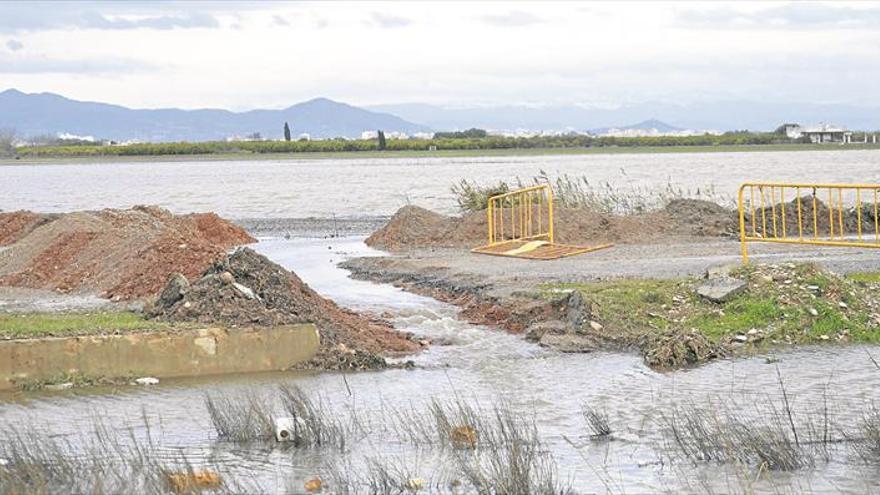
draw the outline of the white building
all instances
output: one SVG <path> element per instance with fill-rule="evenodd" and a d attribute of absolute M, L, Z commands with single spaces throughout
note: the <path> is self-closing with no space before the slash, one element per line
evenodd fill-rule
<path fill-rule="evenodd" d="M 812 143 L 851 143 L 852 132 L 843 127 L 830 124 L 821 123 L 811 127 L 803 127 L 797 124 L 783 124 L 783 128 L 786 136 L 792 139 L 799 139 L 806 138 Z"/>

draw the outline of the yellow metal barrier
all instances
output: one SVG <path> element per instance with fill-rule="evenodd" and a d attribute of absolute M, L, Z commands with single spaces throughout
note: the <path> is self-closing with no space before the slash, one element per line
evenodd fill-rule
<path fill-rule="evenodd" d="M 880 248 L 880 222 L 878 216 L 878 195 L 880 184 L 823 184 L 801 183 L 743 183 L 738 191 L 738 208 L 741 248 L 744 263 L 748 263 L 747 242 L 765 242 L 810 245 L 873 248 Z"/>
<path fill-rule="evenodd" d="M 593 251 L 611 246 L 611 244 L 596 246 L 574 246 L 554 243 L 554 220 L 553 195 L 551 187 L 545 184 L 524 188 L 489 198 L 487 208 L 488 244 L 471 250 L 477 253 L 535 259 L 553 259 Z"/>

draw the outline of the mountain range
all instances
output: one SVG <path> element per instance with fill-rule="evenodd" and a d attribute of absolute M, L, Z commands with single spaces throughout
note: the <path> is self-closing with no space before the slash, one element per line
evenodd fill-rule
<path fill-rule="evenodd" d="M 668 125 L 681 129 L 726 131 L 747 129 L 757 131 L 772 130 L 785 122 L 812 124 L 822 122 L 833 123 L 855 129 L 880 129 L 880 107 L 869 105 L 768 102 L 731 100 L 687 104 L 651 102 L 609 108 L 585 107 L 574 105 L 542 106 L 493 106 L 452 108 L 416 103 L 379 105 L 365 107 L 369 109 L 390 113 L 412 122 L 417 122 L 436 129 L 463 129 L 473 127 L 491 129 L 565 130 L 590 131 L 612 128 L 625 129 L 628 122 L 640 122 L 650 119 L 660 119 Z"/>
<path fill-rule="evenodd" d="M 574 105 L 542 106 L 479 106 L 464 108 L 452 108 L 420 103 L 376 105 L 362 108 L 324 98 L 318 98 L 276 110 L 262 109 L 240 112 L 218 109 L 183 110 L 174 108 L 160 109 L 132 109 L 118 105 L 74 100 L 52 93 L 26 93 L 13 89 L 0 92 L 0 128 L 13 128 L 23 137 L 62 133 L 121 141 L 204 141 L 246 136 L 256 133 L 267 139 L 281 139 L 284 122 L 288 122 L 294 138 L 304 133 L 314 138 L 360 137 L 363 132 L 379 130 L 409 134 L 439 130 L 458 130 L 480 128 L 496 131 L 572 131 L 602 133 L 610 129 L 633 130 L 638 129 L 671 132 L 683 130 L 772 130 L 784 122 L 807 124 L 825 122 L 863 130 L 880 129 L 880 107 L 811 103 L 769 103 L 745 101 L 720 101 L 697 104 L 645 103 L 614 108 L 591 108 Z"/>
<path fill-rule="evenodd" d="M 121 141 L 133 140 L 154 142 L 169 141 L 207 141 L 258 133 L 267 138 L 278 139 L 282 137 L 284 122 L 288 122 L 294 138 L 303 132 L 318 138 L 341 137 L 359 137 L 365 130 L 379 130 L 412 133 L 430 131 L 428 127 L 408 122 L 396 116 L 377 111 L 371 111 L 323 98 L 314 99 L 279 110 L 257 110 L 238 112 L 216 109 L 191 110 L 171 109 L 132 109 L 117 105 L 72 100 L 53 93 L 28 94 L 11 89 L 0 93 L 0 128 L 13 128 L 22 136 L 65 133 Z"/>

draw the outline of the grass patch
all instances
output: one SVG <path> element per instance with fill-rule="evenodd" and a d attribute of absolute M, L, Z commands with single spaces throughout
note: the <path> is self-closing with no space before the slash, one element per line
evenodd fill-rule
<path fill-rule="evenodd" d="M 846 275 L 847 279 L 863 284 L 880 284 L 880 272 L 864 272 L 862 273 L 851 273 Z"/>
<path fill-rule="evenodd" d="M 32 338 L 52 336 L 66 336 L 110 333 L 118 331 L 155 330 L 170 329 L 173 325 L 166 323 L 145 320 L 141 315 L 131 312 L 100 312 L 96 313 L 0 313 L 0 338 L 11 339 Z"/>
<path fill-rule="evenodd" d="M 869 274 L 841 277 L 810 264 L 784 264 L 780 265 L 755 265 L 733 271 L 733 275 L 747 281 L 747 290 L 720 304 L 705 300 L 696 294 L 695 289 L 704 280 L 696 278 L 672 280 L 634 280 L 626 279 L 587 283 L 548 284 L 543 287 L 545 297 L 558 297 L 559 289 L 573 289 L 581 292 L 590 305 L 592 318 L 604 325 L 601 338 L 639 347 L 650 357 L 656 343 L 700 337 L 712 344 L 728 348 L 762 349 L 781 344 L 803 344 L 833 342 L 880 343 L 880 294 L 862 282 L 878 275 Z"/>

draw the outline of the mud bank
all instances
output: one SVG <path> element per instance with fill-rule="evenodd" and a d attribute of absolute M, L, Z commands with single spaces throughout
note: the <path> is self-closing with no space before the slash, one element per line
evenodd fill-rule
<path fill-rule="evenodd" d="M 319 347 L 319 335 L 314 325 L 302 324 L 269 328 L 226 328 L 212 327 L 174 331 L 134 333 L 123 335 L 94 335 L 59 338 L 46 338 L 0 341 L 0 391 L 24 387 L 33 387 L 41 383 L 65 381 L 69 378 L 82 377 L 113 380 L 122 377 L 152 376 L 158 378 L 285 370 L 307 361 L 315 355 Z"/>
<path fill-rule="evenodd" d="M 404 289 L 455 304 L 462 309 L 461 317 L 471 322 L 499 327 L 546 347 L 565 352 L 588 352 L 596 350 L 632 351 L 641 354 L 649 366 L 658 369 L 672 369 L 696 365 L 724 356 L 742 355 L 790 345 L 871 342 L 880 341 L 880 300 L 875 296 L 878 286 L 873 275 L 864 280 L 839 276 L 816 265 L 787 263 L 713 270 L 701 277 L 663 279 L 630 279 L 588 280 L 564 283 L 522 274 L 493 279 L 402 256 L 379 258 L 358 258 L 342 264 L 356 278 L 393 284 Z M 703 286 L 719 283 L 736 286 L 727 299 L 713 301 L 700 294 Z"/>

